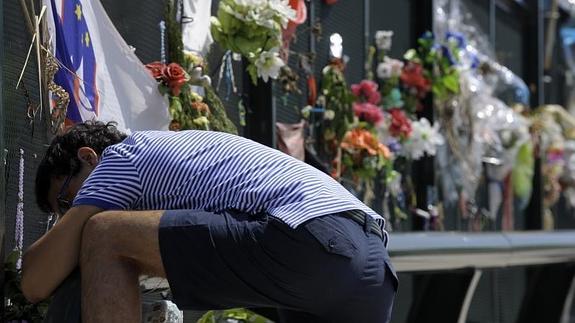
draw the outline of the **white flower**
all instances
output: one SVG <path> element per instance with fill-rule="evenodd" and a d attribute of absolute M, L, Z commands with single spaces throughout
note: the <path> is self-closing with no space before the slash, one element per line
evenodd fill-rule
<path fill-rule="evenodd" d="M 283 28 L 286 28 L 289 20 L 294 20 L 296 17 L 296 12 L 289 4 L 288 0 L 269 0 L 268 4 L 270 9 L 274 11 L 275 15 L 280 19 L 280 22 Z"/>
<path fill-rule="evenodd" d="M 324 115 L 324 119 L 327 120 L 333 120 L 335 116 L 335 111 L 327 109 L 326 111 L 325 109 Z"/>
<path fill-rule="evenodd" d="M 439 132 L 439 124 L 437 123 L 433 126 L 431 126 L 428 120 L 422 117 L 419 121 L 412 122 L 412 132 L 410 137 L 403 145 L 404 152 L 403 153 L 414 160 L 418 160 L 426 153 L 430 156 L 434 156 L 436 153 L 436 147 L 444 143 L 444 139 Z"/>
<path fill-rule="evenodd" d="M 381 31 L 381 30 L 376 32 L 375 36 L 375 40 L 376 46 L 379 50 L 390 50 L 392 45 L 392 41 L 393 31 Z"/>
<path fill-rule="evenodd" d="M 283 60 L 279 57 L 278 48 L 274 48 L 269 51 L 265 51 L 261 53 L 255 62 L 255 65 L 257 69 L 257 75 L 262 78 L 266 83 L 269 78 L 276 79 L 279 75 L 280 70 L 285 64 Z"/>
<path fill-rule="evenodd" d="M 247 22 L 252 22 L 256 24 L 273 30 L 277 21 L 283 28 L 286 28 L 289 21 L 295 19 L 296 15 L 296 11 L 292 9 L 287 0 L 232 0 L 231 3 L 220 3 L 220 8 L 240 20 Z"/>
<path fill-rule="evenodd" d="M 390 57 L 385 56 L 383 62 L 379 63 L 377 70 L 377 74 L 380 79 L 388 79 L 392 77 L 398 77 L 401 75 L 404 63 L 396 59 L 388 58 Z"/>
<path fill-rule="evenodd" d="M 313 108 L 311 105 L 306 105 L 301 111 L 301 115 L 306 119 L 308 119 Z"/>
<path fill-rule="evenodd" d="M 384 62 L 382 62 L 378 64 L 377 69 L 377 76 L 379 79 L 383 79 L 383 80 L 391 78 L 392 74 L 392 67 Z"/>

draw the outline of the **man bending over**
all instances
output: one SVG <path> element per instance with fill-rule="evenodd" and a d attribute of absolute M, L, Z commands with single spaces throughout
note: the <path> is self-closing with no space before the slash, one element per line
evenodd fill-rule
<path fill-rule="evenodd" d="M 167 278 L 175 302 L 180 309 L 206 310 L 239 307 L 275 307 L 284 322 L 389 322 L 397 281 L 386 248 L 388 234 L 383 230 L 384 220 L 330 177 L 312 167 L 278 151 L 239 136 L 207 131 L 164 132 L 160 131 L 137 132 L 127 137 L 110 124 L 87 122 L 75 126 L 63 135 L 54 138 L 38 168 L 36 180 L 36 200 L 43 210 L 59 214 L 61 218 L 51 230 L 32 245 L 24 255 L 22 287 L 25 297 L 34 302 L 47 298 L 76 266 L 80 265 L 82 280 L 82 317 L 85 322 L 140 322 L 139 276 L 143 274 Z"/>

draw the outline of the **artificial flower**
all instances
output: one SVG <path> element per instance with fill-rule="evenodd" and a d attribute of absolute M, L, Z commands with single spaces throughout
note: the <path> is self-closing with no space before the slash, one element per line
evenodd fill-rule
<path fill-rule="evenodd" d="M 303 118 L 308 119 L 310 115 L 313 108 L 311 105 L 308 105 L 301 109 L 301 114 Z"/>
<path fill-rule="evenodd" d="M 208 105 L 203 102 L 197 101 L 191 103 L 191 108 L 199 112 L 200 113 L 210 114 L 210 110 Z"/>
<path fill-rule="evenodd" d="M 372 134 L 369 130 L 361 128 L 354 128 L 346 133 L 340 145 L 342 149 L 342 164 L 347 167 L 342 167 L 342 172 L 349 171 L 356 178 L 372 179 L 377 173 L 377 171 L 381 170 L 392 157 L 391 153 L 388 148 L 377 140 L 377 137 Z"/>
<path fill-rule="evenodd" d="M 390 150 L 391 152 L 395 154 L 401 152 L 402 148 L 402 147 L 401 143 L 395 138 L 391 137 L 387 140 L 386 145 Z"/>
<path fill-rule="evenodd" d="M 353 109 L 354 113 L 360 120 L 368 122 L 374 125 L 378 124 L 382 121 L 384 117 L 383 112 L 379 107 L 371 103 L 367 102 L 360 103 L 356 102 L 357 103 L 353 103 Z"/>
<path fill-rule="evenodd" d="M 444 138 L 439 132 L 439 125 L 437 122 L 435 125 L 431 126 L 429 122 L 426 118 L 422 118 L 418 121 L 415 121 L 411 124 L 412 128 L 411 136 L 405 141 L 403 146 L 405 155 L 415 160 L 418 160 L 426 154 L 433 157 L 436 153 L 436 148 L 444 143 Z"/>
<path fill-rule="evenodd" d="M 189 75 L 185 71 L 179 64 L 175 63 L 171 63 L 165 67 L 163 71 L 163 79 L 168 87 L 169 87 L 171 91 L 174 96 L 179 96 L 182 86 L 189 81 Z"/>
<path fill-rule="evenodd" d="M 379 104 L 381 100 L 381 95 L 378 90 L 378 84 L 370 80 L 363 80 L 358 84 L 353 84 L 351 87 L 352 93 L 361 100 L 362 100 L 375 105 Z"/>
<path fill-rule="evenodd" d="M 163 77 L 163 72 L 165 68 L 166 65 L 158 61 L 157 61 L 150 63 L 145 65 L 145 66 L 156 81 L 161 81 Z"/>
<path fill-rule="evenodd" d="M 564 162 L 564 148 L 560 147 L 553 146 L 546 150 L 546 159 L 547 163 L 552 164 L 563 164 Z"/>
<path fill-rule="evenodd" d="M 284 29 L 286 28 L 289 21 L 296 19 L 296 12 L 289 4 L 289 0 L 269 0 L 268 3 L 269 8 L 273 11 L 275 15 Z"/>
<path fill-rule="evenodd" d="M 411 121 L 410 121 L 402 110 L 395 108 L 390 110 L 391 118 L 391 123 L 389 127 L 389 132 L 392 136 L 397 137 L 403 139 L 408 139 L 412 131 Z"/>
<path fill-rule="evenodd" d="M 423 68 L 419 63 L 409 62 L 404 68 L 400 77 L 400 78 L 404 85 L 410 88 L 414 89 L 419 97 L 423 97 L 430 91 L 431 87 L 431 82 L 423 76 Z"/>
<path fill-rule="evenodd" d="M 203 97 L 197 93 L 192 91 L 191 93 L 190 91 L 190 94 L 192 101 L 197 101 L 201 102 L 203 101 Z"/>
<path fill-rule="evenodd" d="M 203 57 L 195 52 L 186 50 L 183 50 L 184 60 L 188 63 L 188 67 L 198 67 L 205 68 L 205 62 Z"/>
<path fill-rule="evenodd" d="M 223 0 L 220 5 L 221 9 L 230 15 L 244 22 L 253 23 L 270 29 L 274 28 L 274 23 L 278 23 L 284 28 L 286 27 L 289 20 L 295 18 L 295 12 L 286 1 L 276 0 L 231 0 L 227 1 Z"/>
<path fill-rule="evenodd" d="M 458 48 L 460 49 L 464 49 L 467 45 L 466 39 L 464 35 L 462 33 L 449 31 L 448 33 L 447 31 L 445 38 L 448 43 L 452 44 Z"/>
<path fill-rule="evenodd" d="M 449 65 L 457 65 L 458 63 L 458 61 L 453 54 L 451 49 L 447 46 L 443 45 L 440 46 L 441 51 L 441 55 L 446 58 L 449 63 Z"/>
<path fill-rule="evenodd" d="M 209 121 L 207 117 L 203 116 L 202 116 L 193 120 L 193 123 L 197 125 L 198 126 L 203 127 L 207 129 L 209 124 Z"/>
<path fill-rule="evenodd" d="M 335 111 L 331 110 L 327 109 L 329 110 L 325 110 L 324 117 L 325 120 L 333 120 L 335 116 Z"/>
<path fill-rule="evenodd" d="M 384 97 L 383 102 L 382 106 L 386 109 L 397 108 L 399 108 L 403 107 L 405 103 L 402 99 L 402 95 L 399 89 L 397 88 L 393 88 L 389 93 L 388 95 Z"/>
<path fill-rule="evenodd" d="M 279 53 L 277 47 L 269 51 L 262 52 L 255 62 L 255 65 L 257 69 L 257 75 L 262 78 L 266 83 L 269 78 L 275 79 L 279 76 L 280 70 L 285 64 L 283 60 L 279 57 Z"/>
<path fill-rule="evenodd" d="M 404 67 L 404 63 L 399 60 L 390 58 L 385 56 L 382 62 L 378 64 L 377 69 L 377 77 L 383 80 L 401 76 L 403 67 Z"/>
<path fill-rule="evenodd" d="M 383 144 L 378 141 L 376 137 L 368 130 L 359 128 L 355 128 L 347 132 L 342 140 L 341 147 L 352 152 L 358 150 L 364 150 L 370 155 L 374 156 L 379 155 L 386 159 L 391 159 L 391 153 L 389 149 Z"/>
<path fill-rule="evenodd" d="M 378 64 L 376 72 L 378 78 L 383 80 L 390 79 L 392 76 L 392 68 L 390 65 L 383 62 L 382 62 Z"/>
<path fill-rule="evenodd" d="M 390 50 L 392 45 L 392 39 L 394 32 L 392 31 L 381 31 L 381 30 L 376 32 L 375 37 L 375 41 L 376 45 L 379 50 Z"/>
<path fill-rule="evenodd" d="M 280 59 L 273 49 L 282 46 L 282 28 L 287 27 L 288 22 L 296 17 L 296 13 L 289 5 L 288 0 L 221 0 L 219 4 L 217 18 L 212 16 L 210 29 L 213 37 L 222 47 L 235 53 L 239 53 L 248 60 L 247 70 L 254 84 L 258 81 L 256 77 L 261 76 L 267 80 L 271 76 L 275 79 L 279 74 L 279 68 L 286 64 L 278 64 Z"/>

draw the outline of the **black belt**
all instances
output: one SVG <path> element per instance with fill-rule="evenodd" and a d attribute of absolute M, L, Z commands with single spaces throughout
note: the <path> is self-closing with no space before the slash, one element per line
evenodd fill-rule
<path fill-rule="evenodd" d="M 382 229 L 379 225 L 371 216 L 360 210 L 348 210 L 337 214 L 338 215 L 349 218 L 361 225 L 365 230 L 367 232 L 374 233 L 380 238 L 385 241 L 386 240 L 385 235 Z"/>

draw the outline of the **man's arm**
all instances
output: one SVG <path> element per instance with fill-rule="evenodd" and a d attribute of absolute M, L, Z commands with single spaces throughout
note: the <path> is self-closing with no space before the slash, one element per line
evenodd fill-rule
<path fill-rule="evenodd" d="M 72 271 L 78 264 L 81 245 L 82 233 L 84 225 L 90 217 L 102 211 L 99 207 L 85 205 L 75 207 L 71 208 L 53 228 L 28 248 L 23 257 L 22 278 L 21 286 L 24 296 L 30 301 L 34 303 L 42 300 L 48 298 L 59 285 Z"/>

